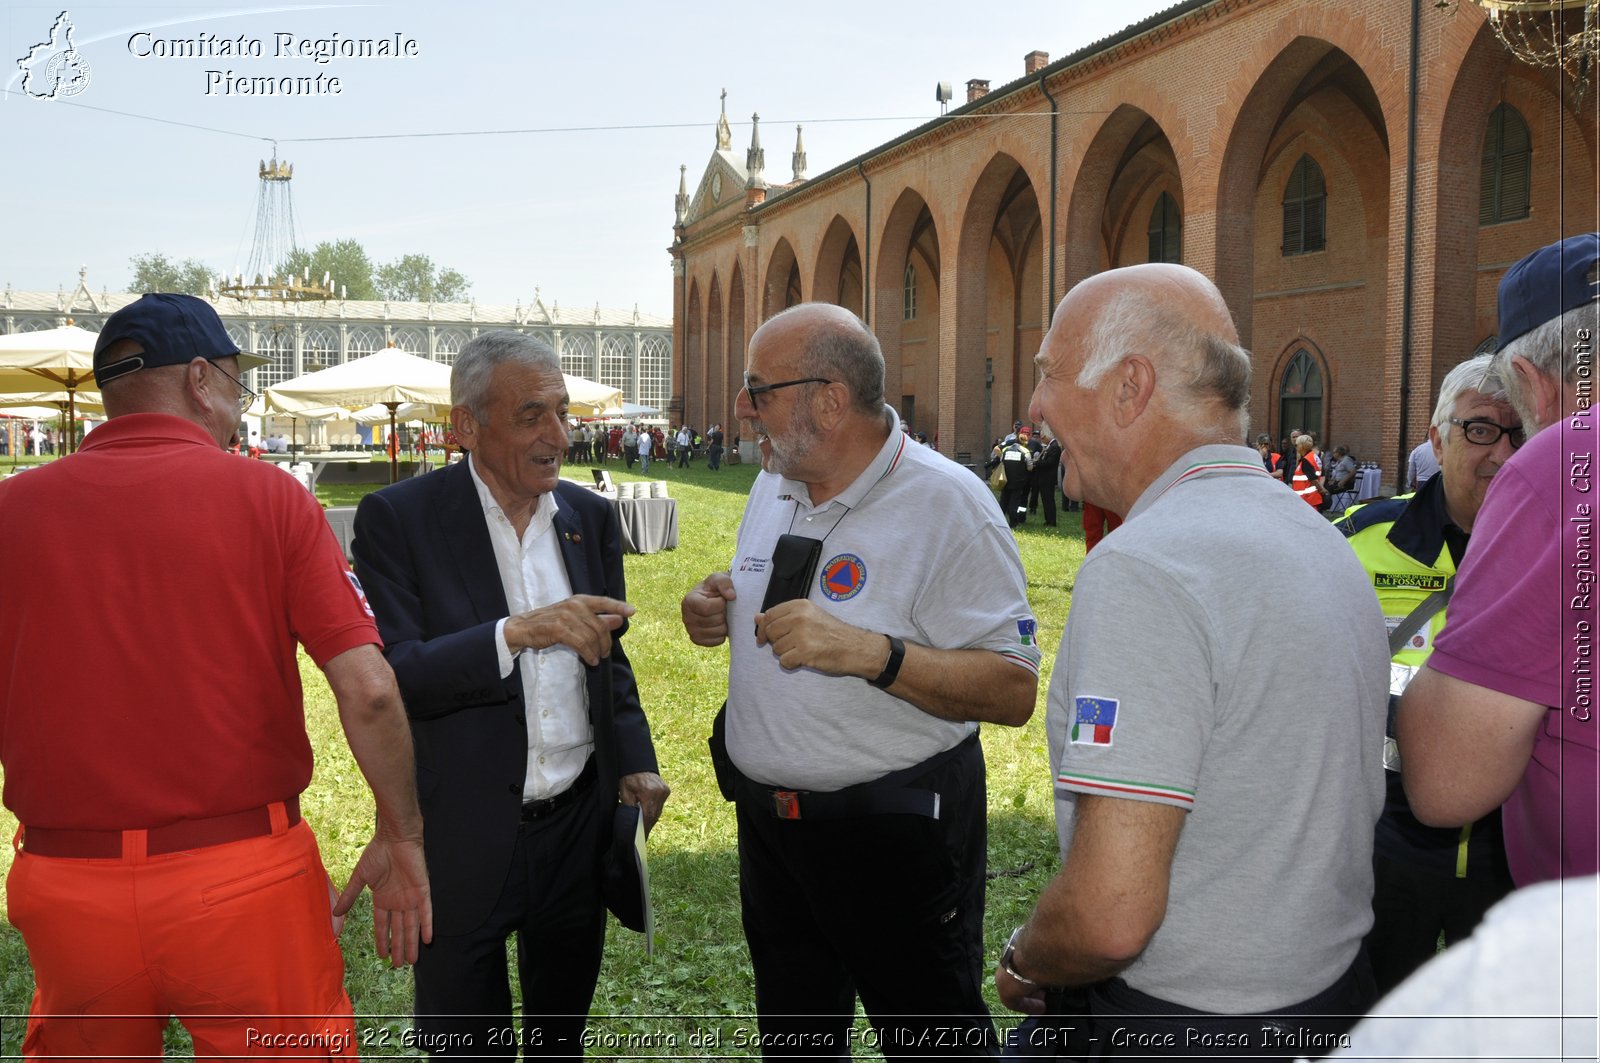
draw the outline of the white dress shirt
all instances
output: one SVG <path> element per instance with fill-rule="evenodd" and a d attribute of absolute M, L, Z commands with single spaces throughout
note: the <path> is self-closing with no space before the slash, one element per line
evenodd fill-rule
<path fill-rule="evenodd" d="M 572 648 L 559 644 L 539 650 L 521 650 L 514 654 L 507 644 L 504 631 L 508 616 L 497 624 L 496 638 L 501 678 L 509 677 L 514 666 L 521 670 L 528 734 L 527 768 L 523 792 L 523 802 L 551 797 L 568 789 L 578 777 L 593 749 L 593 734 L 588 712 L 585 664 Z M 558 603 L 574 594 L 552 526 L 558 507 L 554 491 L 541 495 L 520 542 L 513 526 L 476 470 L 475 459 L 469 459 L 469 467 L 483 510 L 504 592 L 512 615 Z"/>

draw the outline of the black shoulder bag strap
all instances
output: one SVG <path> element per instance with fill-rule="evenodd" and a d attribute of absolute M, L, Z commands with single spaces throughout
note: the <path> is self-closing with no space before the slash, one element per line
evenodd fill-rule
<path fill-rule="evenodd" d="M 1444 609 L 1453 591 L 1454 574 L 1447 579 L 1443 588 L 1429 595 L 1412 610 L 1391 633 L 1389 637 L 1389 649 L 1391 657 L 1402 649 L 1414 634 L 1435 615 Z"/>

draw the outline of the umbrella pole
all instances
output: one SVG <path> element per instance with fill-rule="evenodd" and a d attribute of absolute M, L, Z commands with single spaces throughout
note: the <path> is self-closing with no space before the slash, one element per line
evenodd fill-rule
<path fill-rule="evenodd" d="M 298 423 L 296 417 L 291 416 L 291 446 L 290 455 L 292 464 L 297 463 L 297 427 Z"/>
<path fill-rule="evenodd" d="M 68 387 L 67 419 L 68 455 L 76 450 L 77 440 L 75 410 L 75 389 Z"/>
<path fill-rule="evenodd" d="M 399 445 L 399 439 L 397 433 L 397 410 L 399 403 L 395 402 L 386 402 L 390 415 L 390 426 L 391 430 L 388 446 L 391 477 L 391 484 L 396 483 L 398 479 Z"/>

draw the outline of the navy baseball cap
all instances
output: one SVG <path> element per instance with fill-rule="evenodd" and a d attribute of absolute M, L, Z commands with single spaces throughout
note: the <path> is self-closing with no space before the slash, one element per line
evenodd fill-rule
<path fill-rule="evenodd" d="M 1510 267 L 1498 286 L 1499 347 L 1504 348 L 1507 344 L 1568 311 L 1595 301 L 1600 294 L 1596 271 L 1600 263 L 1600 231 L 1569 237 L 1533 252 Z"/>
<path fill-rule="evenodd" d="M 241 372 L 268 363 L 269 358 L 242 352 L 229 336 L 216 312 L 209 303 L 190 294 L 149 293 L 111 315 L 97 337 L 94 353 L 94 375 L 99 386 L 143 368 L 186 364 L 197 357 L 213 360 L 236 355 Z M 106 361 L 106 352 L 114 343 L 126 339 L 137 341 L 143 349 L 142 353 L 112 362 Z"/>

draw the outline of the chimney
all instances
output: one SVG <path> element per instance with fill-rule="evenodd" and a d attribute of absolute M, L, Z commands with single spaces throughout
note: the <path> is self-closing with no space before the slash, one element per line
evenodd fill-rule
<path fill-rule="evenodd" d="M 1047 52 L 1036 50 L 1027 54 L 1024 58 L 1025 74 L 1029 75 L 1037 73 L 1049 64 L 1049 56 Z"/>
<path fill-rule="evenodd" d="M 986 79 L 969 79 L 967 83 L 967 102 L 970 103 L 988 94 L 990 82 Z"/>

